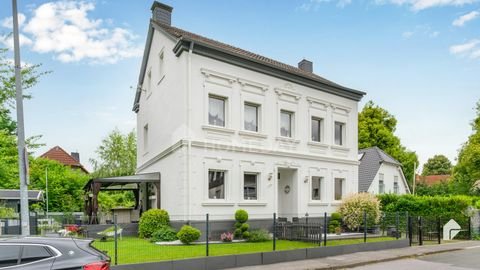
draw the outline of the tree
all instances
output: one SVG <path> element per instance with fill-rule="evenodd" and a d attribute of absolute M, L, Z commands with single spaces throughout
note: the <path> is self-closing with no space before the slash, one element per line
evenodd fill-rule
<path fill-rule="evenodd" d="M 433 157 L 428 159 L 428 161 L 424 164 L 423 168 L 422 175 L 426 176 L 427 175 L 448 175 L 450 174 L 452 169 L 452 165 L 450 161 L 446 156 L 442 155 L 436 155 Z"/>
<path fill-rule="evenodd" d="M 372 101 L 368 101 L 365 105 L 358 118 L 359 124 L 358 130 L 359 134 L 359 149 L 377 146 L 401 163 L 403 172 L 410 186 L 413 184 L 413 170 L 414 164 L 418 164 L 418 158 L 415 152 L 407 150 L 401 143 L 400 139 L 395 134 L 397 122 L 396 118 L 384 109 L 376 105 Z"/>
<path fill-rule="evenodd" d="M 459 152 L 456 165 L 453 170 L 453 178 L 455 186 L 458 192 L 464 194 L 479 193 L 478 189 L 473 190 L 473 186 L 480 178 L 480 101 L 478 101 L 476 105 L 476 117 L 472 123 L 472 132 L 467 141 L 462 147 Z"/>
<path fill-rule="evenodd" d="M 94 168 L 93 177 L 101 177 L 122 176 L 135 174 L 136 168 L 136 138 L 135 131 L 132 131 L 127 134 L 123 135 L 118 129 L 114 129 L 107 137 L 102 140 L 102 144 L 97 148 L 96 152 L 99 156 L 99 160 L 91 159 L 90 161 Z"/>
<path fill-rule="evenodd" d="M 8 189 L 17 188 L 19 183 L 18 178 L 18 155 L 16 143 L 16 137 L 5 130 L 0 130 L 0 188 L 4 189 Z"/>

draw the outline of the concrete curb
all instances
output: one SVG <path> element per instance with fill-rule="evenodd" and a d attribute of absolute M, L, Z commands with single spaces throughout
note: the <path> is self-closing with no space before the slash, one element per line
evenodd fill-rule
<path fill-rule="evenodd" d="M 305 270 L 334 270 L 341 269 L 358 267 L 367 265 L 380 263 L 406 259 L 416 258 L 424 256 L 437 254 L 449 252 L 454 251 L 458 251 L 466 249 L 464 248 L 455 248 L 451 249 L 441 250 L 436 251 L 424 252 L 415 254 L 407 255 L 400 255 L 402 256 L 388 258 L 373 260 L 362 262 L 355 263 L 336 266 L 330 266 L 315 268 L 312 269 L 308 268 Z"/>

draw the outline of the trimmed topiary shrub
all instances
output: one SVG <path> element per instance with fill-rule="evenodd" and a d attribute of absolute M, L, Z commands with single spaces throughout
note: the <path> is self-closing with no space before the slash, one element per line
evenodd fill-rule
<path fill-rule="evenodd" d="M 241 228 L 242 224 L 241 222 L 236 222 L 235 224 L 235 228 Z"/>
<path fill-rule="evenodd" d="M 349 229 L 354 230 L 358 229 L 363 224 L 363 220 L 364 212 L 367 211 L 367 225 L 373 225 L 379 222 L 380 216 L 380 203 L 376 196 L 372 194 L 368 193 L 358 193 L 346 197 L 343 201 L 339 209 L 339 211 L 343 217 L 343 222 Z"/>
<path fill-rule="evenodd" d="M 235 212 L 235 220 L 236 218 L 237 222 L 244 223 L 248 220 L 248 215 L 247 211 L 243 210 L 244 209 L 240 209 Z"/>
<path fill-rule="evenodd" d="M 248 231 L 244 231 L 242 234 L 242 238 L 245 239 L 249 239 L 250 235 L 250 232 Z"/>
<path fill-rule="evenodd" d="M 271 240 L 270 233 L 269 235 L 268 231 L 262 229 L 260 230 L 253 230 L 249 232 L 249 235 L 247 241 L 250 242 L 265 242 Z"/>
<path fill-rule="evenodd" d="M 139 223 L 139 237 L 144 238 L 151 238 L 152 234 L 160 229 L 164 226 L 169 226 L 169 216 L 168 212 L 162 209 L 150 209 L 142 214 Z"/>
<path fill-rule="evenodd" d="M 331 233 L 335 233 L 337 228 L 341 228 L 342 222 L 342 217 L 340 213 L 335 212 L 331 214 L 331 215 L 328 227 L 328 232 Z"/>
<path fill-rule="evenodd" d="M 234 234 L 235 238 L 239 238 L 242 237 L 242 230 L 240 228 L 236 228 L 238 229 L 235 229 Z"/>
<path fill-rule="evenodd" d="M 153 242 L 166 242 L 173 241 L 177 240 L 177 235 L 176 237 L 177 232 L 172 228 L 168 226 L 162 226 L 161 228 L 153 233 L 151 238 L 150 241 Z"/>
<path fill-rule="evenodd" d="M 248 231 L 249 228 L 249 224 L 245 223 L 243 223 L 240 228 L 242 232 Z"/>
<path fill-rule="evenodd" d="M 183 243 L 188 245 L 197 240 L 200 238 L 201 234 L 200 230 L 188 225 L 184 225 L 177 234 L 177 238 Z"/>

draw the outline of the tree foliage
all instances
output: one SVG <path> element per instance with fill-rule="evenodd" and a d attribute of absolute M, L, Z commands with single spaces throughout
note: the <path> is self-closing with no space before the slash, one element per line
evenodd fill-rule
<path fill-rule="evenodd" d="M 413 184 L 413 170 L 414 164 L 418 164 L 418 158 L 415 152 L 409 150 L 401 144 L 400 139 L 395 134 L 397 122 L 396 118 L 386 110 L 376 105 L 372 101 L 368 101 L 365 105 L 358 118 L 359 124 L 358 128 L 359 136 L 359 149 L 377 146 L 401 163 L 403 172 L 410 186 Z"/>
<path fill-rule="evenodd" d="M 459 152 L 456 165 L 454 168 L 454 183 L 459 193 L 466 194 L 480 194 L 480 190 L 477 188 L 473 188 L 475 183 L 480 180 L 480 100 L 476 105 L 476 116 L 472 123 L 472 133 L 469 137 L 467 142 L 463 145 Z"/>
<path fill-rule="evenodd" d="M 452 169 L 452 165 L 450 161 L 446 156 L 442 155 L 436 155 L 433 157 L 428 159 L 428 160 L 423 166 L 422 176 L 423 175 L 425 176 L 430 175 L 448 175 L 450 174 Z"/>
<path fill-rule="evenodd" d="M 93 177 L 101 177 L 122 176 L 135 174 L 136 168 L 136 136 L 134 130 L 124 135 L 118 129 L 114 129 L 107 137 L 103 139 L 101 145 L 97 148 L 96 152 L 99 157 L 99 160 L 92 159 L 90 160 L 94 168 Z"/>

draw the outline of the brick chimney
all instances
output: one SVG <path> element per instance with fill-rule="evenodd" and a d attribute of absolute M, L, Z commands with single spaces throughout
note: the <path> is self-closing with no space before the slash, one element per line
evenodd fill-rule
<path fill-rule="evenodd" d="M 164 24 L 171 25 L 171 16 L 173 8 L 165 4 L 161 3 L 157 1 L 154 1 L 151 8 L 152 12 L 152 19 L 157 22 Z"/>
<path fill-rule="evenodd" d="M 71 152 L 71 156 L 80 163 L 80 156 L 78 152 Z"/>
<path fill-rule="evenodd" d="M 312 73 L 313 71 L 313 62 L 309 61 L 310 60 L 302 59 L 298 64 L 298 68 L 304 71 Z"/>

